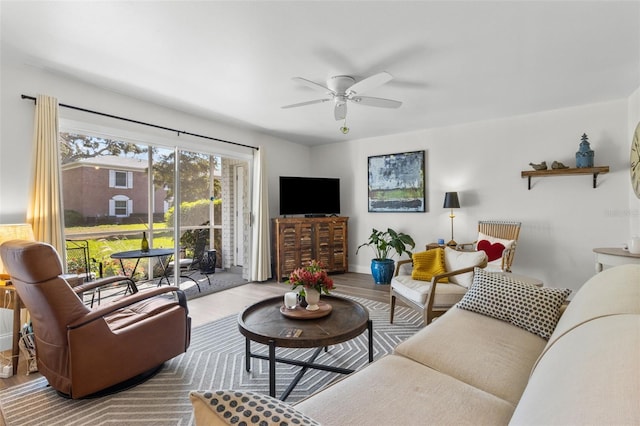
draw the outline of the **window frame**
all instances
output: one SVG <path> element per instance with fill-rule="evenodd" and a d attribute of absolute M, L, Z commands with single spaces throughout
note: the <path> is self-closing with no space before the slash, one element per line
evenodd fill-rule
<path fill-rule="evenodd" d="M 209 141 L 204 145 L 201 139 L 180 133 L 174 135 L 163 130 L 145 129 L 145 131 L 135 130 L 122 126 L 114 126 L 112 122 L 99 118 L 94 121 L 77 120 L 71 116 L 65 116 L 67 112 L 63 108 L 59 120 L 59 132 L 75 133 L 100 137 L 153 147 L 194 152 L 235 160 L 246 161 L 248 166 L 245 178 L 248 183 L 247 200 L 253 200 L 254 169 L 255 165 L 254 148 L 228 144 L 216 141 Z M 184 228 L 178 220 L 179 227 L 173 227 L 175 256 L 177 256 L 180 250 L 179 239 Z M 252 247 L 252 233 L 249 225 L 249 229 L 245 227 L 247 242 Z M 251 264 L 251 252 L 250 248 L 244 263 Z M 179 268 L 174 271 L 176 281 L 179 276 Z M 217 225 L 211 224 L 211 229 L 216 229 Z M 153 236 L 153 228 L 149 229 Z"/>
<path fill-rule="evenodd" d="M 129 171 L 114 169 L 109 169 L 109 187 L 119 189 L 133 189 L 133 172 Z M 118 177 L 124 175 L 125 183 L 124 185 L 118 185 Z"/>
<path fill-rule="evenodd" d="M 109 215 L 116 217 L 128 217 L 132 214 L 133 210 L 133 200 L 128 197 L 124 195 L 114 195 L 109 201 Z M 125 208 L 127 212 L 123 215 L 117 213 L 118 209 L 122 209 L 124 207 L 118 207 L 117 204 L 119 202 L 126 202 Z"/>

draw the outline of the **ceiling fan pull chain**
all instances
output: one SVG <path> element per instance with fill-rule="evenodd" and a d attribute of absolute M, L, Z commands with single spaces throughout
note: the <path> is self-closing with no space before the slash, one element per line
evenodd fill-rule
<path fill-rule="evenodd" d="M 346 120 L 346 116 L 345 115 L 343 126 L 338 129 L 344 134 L 348 134 L 350 129 L 347 126 Z"/>

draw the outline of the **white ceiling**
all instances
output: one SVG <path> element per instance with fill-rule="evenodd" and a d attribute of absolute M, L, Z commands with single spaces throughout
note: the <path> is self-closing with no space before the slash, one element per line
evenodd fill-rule
<path fill-rule="evenodd" d="M 29 64 L 135 97 L 208 118 L 244 125 L 292 141 L 312 145 L 472 122 L 624 98 L 640 86 L 640 1 L 514 1 L 358 1 L 232 2 L 210 1 L 25 2 L 4 0 L 0 3 L 2 48 L 19 52 Z M 404 104 L 397 110 L 349 104 L 347 124 L 351 129 L 349 135 L 340 134 L 330 102 L 285 110 L 280 106 L 320 98 L 323 94 L 290 80 L 297 75 L 323 84 L 329 76 L 345 74 L 361 79 L 381 71 L 391 72 L 395 79 L 365 95 L 401 100 Z"/>

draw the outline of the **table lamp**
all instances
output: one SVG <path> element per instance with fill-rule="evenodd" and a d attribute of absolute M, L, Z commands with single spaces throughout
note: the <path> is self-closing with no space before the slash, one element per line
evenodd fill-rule
<path fill-rule="evenodd" d="M 0 224 L 0 245 L 6 241 L 17 239 L 28 240 L 34 241 L 34 235 L 30 224 Z M 0 273 L 5 274 L 6 272 L 3 263 L 0 257 Z"/>
<path fill-rule="evenodd" d="M 454 239 L 453 222 L 454 217 L 453 210 L 455 208 L 460 208 L 460 206 L 457 192 L 446 192 L 444 202 L 443 208 L 450 208 L 450 214 L 449 216 L 451 220 L 451 240 L 446 245 L 454 248 L 457 244 Z"/>

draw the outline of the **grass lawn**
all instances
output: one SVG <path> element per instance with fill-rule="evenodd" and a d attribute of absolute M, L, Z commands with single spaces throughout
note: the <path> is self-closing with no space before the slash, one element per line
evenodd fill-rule
<path fill-rule="evenodd" d="M 172 232 L 168 230 L 165 223 L 155 223 L 154 228 L 154 234 L 153 239 L 146 228 L 138 224 L 116 225 L 103 225 L 87 227 L 71 227 L 65 229 L 65 235 L 68 240 L 76 240 L 87 241 L 90 259 L 91 271 L 98 273 L 100 263 L 102 264 L 103 276 L 117 275 L 122 273 L 120 262 L 110 258 L 112 253 L 139 249 L 142 238 L 142 232 L 146 232 L 152 248 L 171 248 L 175 245 Z M 80 251 L 68 250 L 68 272 L 83 272 L 84 262 L 80 260 L 75 262 L 74 258 L 83 258 Z M 148 261 L 141 261 L 136 271 L 136 275 L 147 275 L 148 267 Z M 128 275 L 135 264 L 135 260 L 125 260 L 124 265 Z M 73 247 L 72 242 L 67 247 Z"/>
<path fill-rule="evenodd" d="M 168 228 L 165 222 L 153 224 L 153 234 L 150 233 L 146 226 L 139 224 L 86 226 L 65 228 L 65 239 L 70 240 L 77 240 L 81 246 L 86 241 L 88 245 L 90 270 L 98 275 L 102 264 L 102 276 L 110 276 L 122 274 L 122 268 L 119 260 L 115 260 L 110 257 L 114 253 L 140 249 L 143 231 L 147 233 L 147 237 L 151 248 L 174 248 L 173 228 Z M 67 269 L 69 273 L 83 273 L 86 267 L 83 258 L 83 253 L 81 249 L 77 250 L 69 249 L 75 245 L 71 242 L 67 242 Z M 136 269 L 136 279 L 147 278 L 150 259 L 142 259 Z M 129 275 L 136 263 L 135 259 L 123 261 L 126 274 Z M 216 228 L 213 247 L 221 247 L 220 237 L 221 231 Z M 190 256 L 188 246 L 186 255 Z"/>

